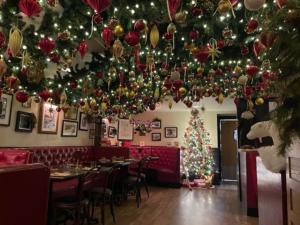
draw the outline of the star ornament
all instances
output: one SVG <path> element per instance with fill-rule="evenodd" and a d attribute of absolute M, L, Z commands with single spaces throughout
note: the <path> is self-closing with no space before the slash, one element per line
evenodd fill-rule
<path fill-rule="evenodd" d="M 215 39 L 211 39 L 208 45 L 208 53 L 210 58 L 211 56 L 212 61 L 215 61 L 215 58 L 218 58 L 222 53 L 217 46 L 217 41 Z"/>

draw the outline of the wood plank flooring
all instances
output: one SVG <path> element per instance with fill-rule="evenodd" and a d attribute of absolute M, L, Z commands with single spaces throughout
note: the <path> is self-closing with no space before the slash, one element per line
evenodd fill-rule
<path fill-rule="evenodd" d="M 191 192 L 186 188 L 177 189 L 158 187 L 150 187 L 150 196 L 149 200 L 143 190 L 143 198 L 141 208 L 136 208 L 136 204 L 134 198 L 129 198 L 129 200 L 116 207 L 115 206 L 116 212 L 117 225 L 257 225 L 259 221 L 255 218 L 247 217 L 241 208 L 241 204 L 238 199 L 238 193 L 236 185 L 223 185 L 210 190 L 202 189 L 195 189 Z M 114 225 L 108 207 L 106 210 L 105 225 Z M 101 214 L 97 213 L 99 219 Z"/>

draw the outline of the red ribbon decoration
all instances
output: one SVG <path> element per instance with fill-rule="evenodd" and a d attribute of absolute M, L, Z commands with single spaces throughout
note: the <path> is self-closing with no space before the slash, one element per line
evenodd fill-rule
<path fill-rule="evenodd" d="M 82 0 L 98 13 L 100 13 L 104 11 L 109 8 L 111 4 L 111 0 Z"/>
<path fill-rule="evenodd" d="M 42 10 L 42 8 L 40 4 L 35 0 L 20 0 L 18 6 L 20 11 L 29 17 L 34 16 L 39 16 L 39 15 Z"/>
<path fill-rule="evenodd" d="M 176 12 L 179 7 L 181 3 L 181 0 L 167 0 L 167 6 L 168 12 L 170 19 L 170 20 L 174 19 Z"/>

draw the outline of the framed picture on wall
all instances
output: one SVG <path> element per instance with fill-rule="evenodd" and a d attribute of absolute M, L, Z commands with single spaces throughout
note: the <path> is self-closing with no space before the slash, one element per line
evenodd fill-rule
<path fill-rule="evenodd" d="M 87 114 L 86 114 L 82 112 L 80 112 L 79 121 L 79 130 L 86 131 L 88 131 L 88 123 Z"/>
<path fill-rule="evenodd" d="M 152 141 L 161 141 L 161 133 L 152 133 Z"/>
<path fill-rule="evenodd" d="M 9 94 L 2 94 L 1 98 L 0 99 L 0 125 L 4 126 L 8 126 L 10 125 L 11 113 L 12 107 L 13 95 Z"/>
<path fill-rule="evenodd" d="M 73 121 L 63 120 L 61 136 L 64 137 L 77 137 L 78 123 L 77 121 Z"/>
<path fill-rule="evenodd" d="M 108 137 L 110 138 L 114 138 L 117 132 L 116 128 L 115 127 L 109 126 L 108 129 Z"/>
<path fill-rule="evenodd" d="M 134 134 L 133 124 L 129 122 L 131 121 L 127 119 L 119 119 L 118 124 L 118 140 L 122 141 L 124 140 L 128 140 L 132 141 L 133 139 L 133 132 Z"/>
<path fill-rule="evenodd" d="M 57 111 L 57 106 L 50 103 L 42 103 L 40 107 L 39 121 L 38 132 L 41 133 L 52 134 L 56 134 L 58 129 L 58 122 L 59 114 Z"/>
<path fill-rule="evenodd" d="M 177 127 L 165 127 L 165 138 L 177 138 Z"/>
<path fill-rule="evenodd" d="M 33 119 L 34 115 L 31 113 L 19 111 L 17 111 L 17 113 L 15 129 L 16 132 L 32 132 L 33 126 Z"/>
<path fill-rule="evenodd" d="M 161 127 L 161 120 L 159 119 L 154 119 L 151 123 L 151 128 L 154 129 L 160 129 Z"/>
<path fill-rule="evenodd" d="M 67 112 L 64 113 L 64 119 L 69 120 L 77 120 L 78 110 L 78 108 L 74 106 L 70 107 L 67 111 Z"/>

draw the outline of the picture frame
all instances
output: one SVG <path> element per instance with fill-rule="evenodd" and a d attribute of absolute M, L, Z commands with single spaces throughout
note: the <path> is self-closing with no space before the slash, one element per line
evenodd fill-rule
<path fill-rule="evenodd" d="M 8 126 L 10 125 L 11 115 L 12 109 L 13 95 L 9 94 L 2 94 L 0 100 L 0 125 L 3 126 Z"/>
<path fill-rule="evenodd" d="M 159 119 L 154 119 L 151 123 L 151 128 L 154 129 L 161 129 L 161 120 Z"/>
<path fill-rule="evenodd" d="M 131 141 L 133 140 L 134 128 L 133 124 L 129 122 L 131 121 L 127 119 L 119 119 L 118 124 L 118 135 L 117 137 L 119 141 L 122 141 L 126 140 Z"/>
<path fill-rule="evenodd" d="M 31 133 L 34 126 L 33 121 L 33 117 L 34 117 L 33 113 L 30 113 L 21 111 L 17 111 L 16 122 L 15 127 L 15 131 L 18 132 L 24 132 Z"/>
<path fill-rule="evenodd" d="M 61 134 L 62 137 L 77 137 L 78 129 L 78 122 L 76 121 L 67 120 L 63 120 Z"/>
<path fill-rule="evenodd" d="M 67 120 L 77 120 L 78 112 L 78 108 L 74 106 L 72 106 L 67 110 L 68 111 L 64 113 L 64 119 Z"/>
<path fill-rule="evenodd" d="M 165 138 L 177 138 L 177 134 L 178 132 L 177 127 L 165 127 Z"/>
<path fill-rule="evenodd" d="M 117 132 L 117 129 L 115 127 L 109 126 L 108 129 L 108 137 L 110 138 L 114 138 Z"/>
<path fill-rule="evenodd" d="M 58 113 L 57 110 L 57 106 L 47 102 L 40 104 L 39 122 L 38 129 L 39 134 L 40 133 L 51 134 L 57 134 L 58 128 L 59 111 Z"/>
<path fill-rule="evenodd" d="M 87 114 L 83 112 L 80 112 L 79 121 L 79 130 L 86 131 L 88 131 L 89 124 L 88 121 Z"/>
<path fill-rule="evenodd" d="M 152 140 L 153 141 L 161 141 L 161 133 L 153 133 L 151 134 Z"/>

